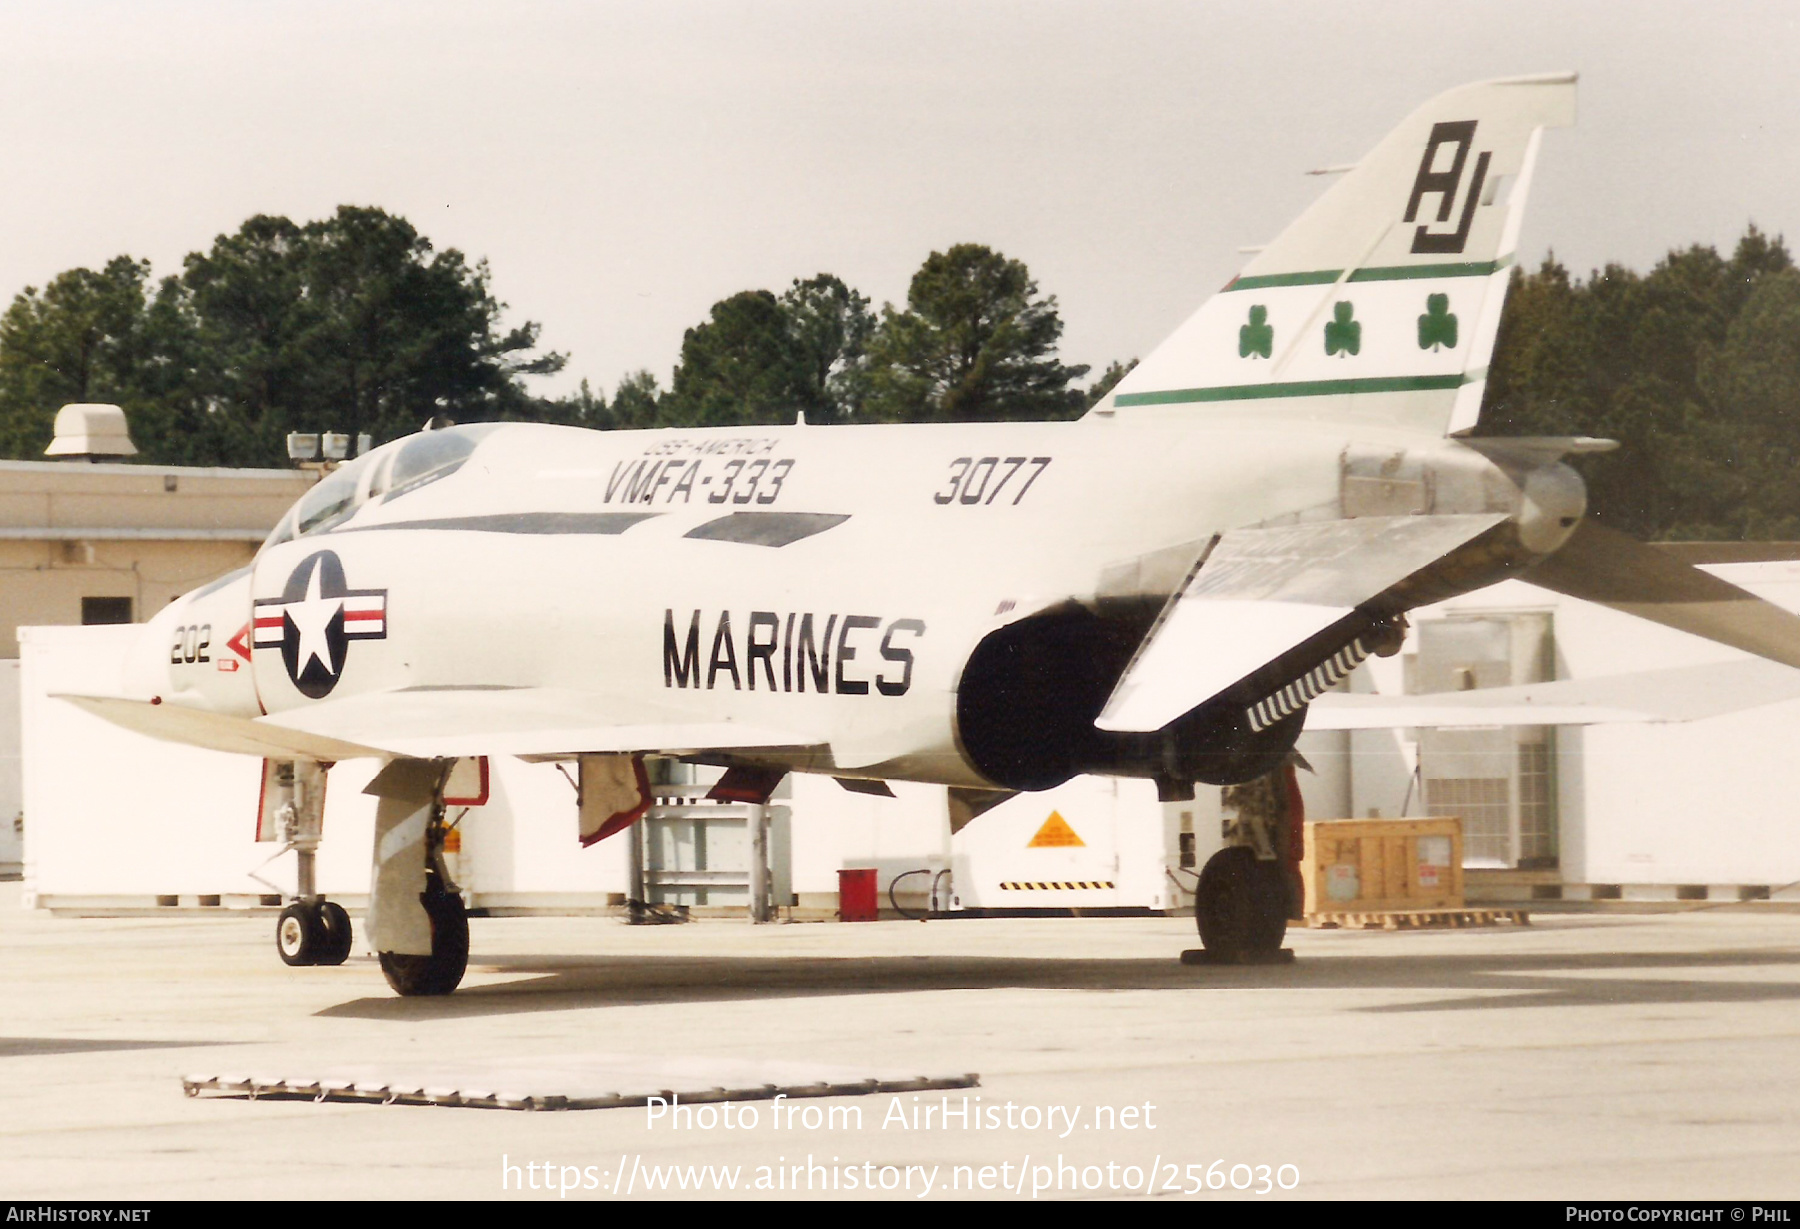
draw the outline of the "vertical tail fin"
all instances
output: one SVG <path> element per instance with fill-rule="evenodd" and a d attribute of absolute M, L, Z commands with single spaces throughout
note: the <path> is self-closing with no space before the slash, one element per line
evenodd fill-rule
<path fill-rule="evenodd" d="M 1566 74 L 1485 82 L 1449 91 L 1417 110 L 1346 174 L 1094 408 L 1099 414 L 1222 413 L 1332 421 L 1362 419 L 1438 434 L 1464 432 L 1475 425 L 1541 130 L 1573 124 L 1575 76 Z"/>

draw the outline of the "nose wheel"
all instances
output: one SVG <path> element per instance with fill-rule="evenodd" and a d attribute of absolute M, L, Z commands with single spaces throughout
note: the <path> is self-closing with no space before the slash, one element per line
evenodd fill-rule
<path fill-rule="evenodd" d="M 349 914 L 339 905 L 324 899 L 316 889 L 316 857 L 321 838 L 325 766 L 314 763 L 264 761 L 264 815 L 259 821 L 259 840 L 267 825 L 284 844 L 283 852 L 293 851 L 296 859 L 296 892 L 277 919 L 276 946 L 282 961 L 289 966 L 340 965 L 347 959 L 353 942 Z"/>
<path fill-rule="evenodd" d="M 315 898 L 292 902 L 279 914 L 276 931 L 276 946 L 281 959 L 289 966 L 340 965 L 348 958 L 352 944 L 351 924 L 347 912 L 335 902 Z"/>

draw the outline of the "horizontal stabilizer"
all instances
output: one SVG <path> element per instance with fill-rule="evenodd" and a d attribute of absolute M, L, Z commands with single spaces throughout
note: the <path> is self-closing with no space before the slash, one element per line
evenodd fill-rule
<path fill-rule="evenodd" d="M 1591 522 L 1584 522 L 1562 548 L 1524 574 L 1523 579 L 1542 587 L 1668 626 L 1791 666 L 1800 667 L 1800 616 L 1685 562 L 1672 554 Z"/>
<path fill-rule="evenodd" d="M 1648 544 L 1656 551 L 1690 565 L 1702 567 L 1729 564 L 1783 562 L 1800 562 L 1800 541 L 1698 541 L 1694 542 L 1660 542 Z"/>
<path fill-rule="evenodd" d="M 1355 609 L 1507 519 L 1497 513 L 1476 515 L 1375 517 L 1231 531 L 1222 536 L 1161 615 L 1115 688 L 1096 724 L 1105 731 L 1154 731 L 1217 696 L 1262 667 L 1352 614 Z"/>
<path fill-rule="evenodd" d="M 1691 721 L 1800 698 L 1800 672 L 1766 660 L 1752 659 L 1584 679 L 1426 695 L 1326 694 L 1314 700 L 1308 710 L 1306 729 L 1317 730 L 1411 727 L 1461 727 L 1571 725 Z"/>

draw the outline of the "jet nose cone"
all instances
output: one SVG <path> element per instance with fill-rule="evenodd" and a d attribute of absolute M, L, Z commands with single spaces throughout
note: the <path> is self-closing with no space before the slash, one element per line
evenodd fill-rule
<path fill-rule="evenodd" d="M 172 647 L 176 641 L 176 629 L 183 625 L 188 599 L 183 598 L 167 605 L 139 630 L 125 659 L 122 694 L 129 698 L 141 700 L 168 696 L 174 689 L 171 668 Z"/>

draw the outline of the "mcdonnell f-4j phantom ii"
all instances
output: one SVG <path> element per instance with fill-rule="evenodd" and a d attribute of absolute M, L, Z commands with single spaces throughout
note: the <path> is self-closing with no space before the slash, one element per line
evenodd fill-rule
<path fill-rule="evenodd" d="M 1286 760 L 1313 701 L 1369 655 L 1397 649 L 1408 609 L 1517 575 L 1800 666 L 1800 618 L 1586 521 L 1584 485 L 1564 457 L 1612 445 L 1587 438 L 1472 438 L 1542 130 L 1573 123 L 1572 75 L 1478 83 L 1443 94 L 1408 117 L 1078 422 L 797 426 L 601 432 L 532 424 L 455 425 L 387 443 L 334 470 L 290 510 L 248 567 L 180 598 L 147 624 L 118 696 L 68 698 L 118 723 L 168 739 L 264 757 L 268 788 L 293 800 L 331 762 L 380 757 L 368 940 L 400 994 L 450 992 L 467 965 L 467 921 L 441 856 L 446 767 L 465 756 L 577 760 L 583 833 L 591 840 L 629 824 L 647 807 L 646 754 L 720 765 L 762 798 L 787 771 L 945 784 L 966 807 L 1090 773 L 1154 779 L 1165 795 L 1262 778 Z M 1224 849 L 1196 904 L 1208 942 L 1240 956 L 1281 944 L 1286 881 L 1249 845 Z M 348 919 L 303 883 L 281 939 L 296 959 L 340 960 L 349 949 Z"/>

